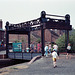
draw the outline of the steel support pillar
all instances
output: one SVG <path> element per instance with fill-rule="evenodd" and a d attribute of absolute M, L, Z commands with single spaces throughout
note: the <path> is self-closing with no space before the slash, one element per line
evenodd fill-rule
<path fill-rule="evenodd" d="M 28 32 L 28 46 L 30 50 L 30 32 Z"/>
<path fill-rule="evenodd" d="M 65 48 L 67 48 L 69 41 L 69 30 L 65 30 Z"/>
<path fill-rule="evenodd" d="M 41 25 L 41 38 L 42 50 L 42 56 L 44 56 L 44 52 L 45 40 L 45 30 L 43 29 L 43 25 Z"/>
<path fill-rule="evenodd" d="M 7 59 L 8 57 L 9 47 L 8 49 L 9 45 L 9 35 L 8 30 L 9 22 L 6 22 L 6 55 Z"/>

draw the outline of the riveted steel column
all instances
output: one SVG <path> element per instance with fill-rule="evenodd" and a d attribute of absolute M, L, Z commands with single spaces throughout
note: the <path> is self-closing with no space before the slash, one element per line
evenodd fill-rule
<path fill-rule="evenodd" d="M 9 50 L 8 45 L 9 47 L 9 32 L 8 31 L 9 27 L 7 26 L 9 26 L 9 22 L 6 22 L 6 27 L 5 25 L 6 29 L 6 56 L 8 59 L 8 54 Z"/>
<path fill-rule="evenodd" d="M 67 46 L 69 42 L 69 30 L 67 30 Z"/>
<path fill-rule="evenodd" d="M 69 30 L 65 30 L 65 45 L 66 49 L 69 42 Z"/>
<path fill-rule="evenodd" d="M 30 50 L 30 32 L 28 32 L 28 46 Z"/>
<path fill-rule="evenodd" d="M 43 25 L 41 25 L 41 38 L 42 50 L 42 56 L 44 56 L 44 52 L 45 40 L 45 30 L 43 29 Z"/>

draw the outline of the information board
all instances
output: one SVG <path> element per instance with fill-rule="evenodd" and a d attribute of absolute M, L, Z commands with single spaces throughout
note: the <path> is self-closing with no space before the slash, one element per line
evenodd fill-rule
<path fill-rule="evenodd" d="M 22 43 L 13 43 L 13 52 L 21 52 L 22 50 Z"/>

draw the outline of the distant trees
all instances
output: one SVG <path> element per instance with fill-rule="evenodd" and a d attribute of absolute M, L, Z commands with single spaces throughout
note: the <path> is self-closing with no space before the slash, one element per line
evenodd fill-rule
<path fill-rule="evenodd" d="M 70 35 L 69 39 L 70 37 L 70 42 L 72 47 L 72 51 L 75 52 L 75 29 L 74 29 L 70 32 Z"/>
<path fill-rule="evenodd" d="M 59 49 L 61 52 L 65 50 L 65 33 L 63 36 L 59 37 L 56 41 L 57 45 L 58 43 Z M 71 42 L 72 52 L 75 52 L 75 29 L 72 29 L 72 31 L 70 31 L 69 40 L 70 44 Z"/>

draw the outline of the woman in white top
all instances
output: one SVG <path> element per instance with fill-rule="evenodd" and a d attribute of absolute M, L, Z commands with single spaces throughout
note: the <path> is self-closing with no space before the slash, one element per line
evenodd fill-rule
<path fill-rule="evenodd" d="M 58 45 L 55 43 L 53 46 L 53 50 L 55 50 L 56 51 L 58 55 L 58 60 L 59 58 L 59 54 Z"/>
<path fill-rule="evenodd" d="M 70 55 L 70 58 L 71 60 L 71 54 L 70 54 L 71 52 L 71 45 L 72 44 L 68 43 L 67 50 L 67 60 L 69 58 L 68 55 Z"/>
<path fill-rule="evenodd" d="M 53 46 L 53 48 L 57 53 L 58 47 L 56 44 L 56 42 Z"/>

